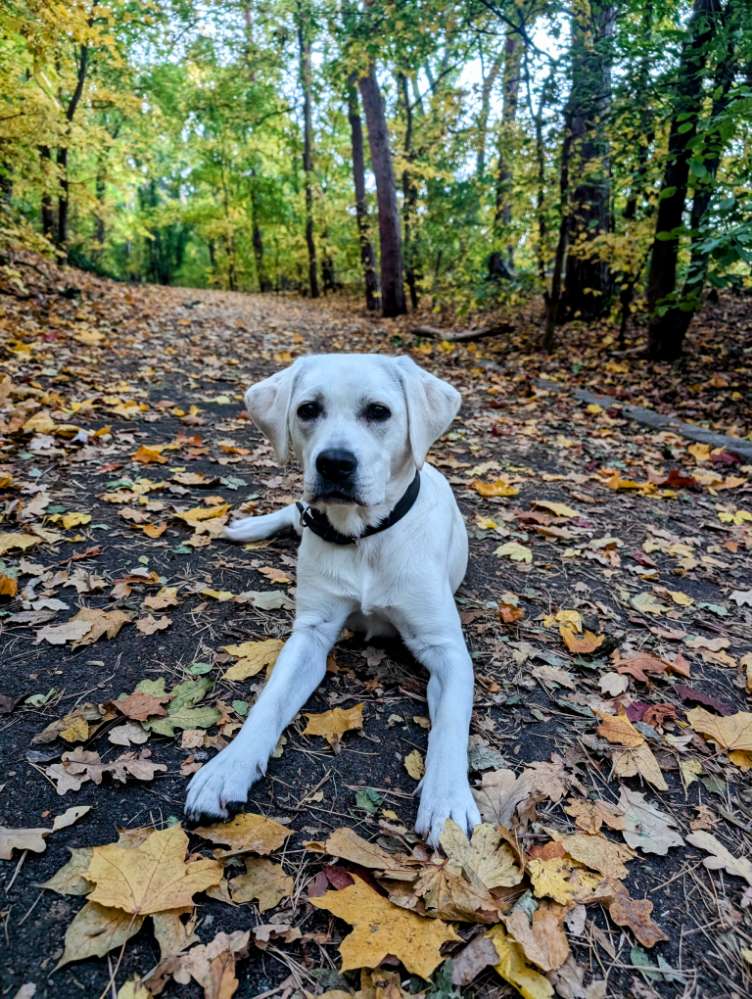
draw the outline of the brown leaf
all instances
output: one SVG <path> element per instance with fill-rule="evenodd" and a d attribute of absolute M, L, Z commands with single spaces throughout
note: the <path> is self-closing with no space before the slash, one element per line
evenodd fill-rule
<path fill-rule="evenodd" d="M 645 737 L 632 724 L 626 714 L 610 715 L 596 712 L 602 720 L 597 729 L 597 734 L 610 742 L 631 748 L 639 746 L 645 742 Z"/>
<path fill-rule="evenodd" d="M 652 920 L 653 903 L 646 899 L 632 899 L 626 891 L 618 892 L 608 906 L 609 915 L 618 926 L 628 927 L 642 946 L 649 949 L 659 942 L 669 940 L 668 936 Z"/>
<path fill-rule="evenodd" d="M 163 705 L 172 699 L 172 695 L 168 693 L 157 695 L 135 690 L 127 696 L 123 696 L 112 702 L 112 706 L 126 717 L 135 720 L 142 721 L 154 716 L 165 716 L 167 712 Z"/>
<path fill-rule="evenodd" d="M 567 908 L 552 901 L 543 901 L 533 913 L 531 922 L 525 910 L 521 908 L 515 909 L 510 915 L 503 917 L 504 924 L 511 935 L 522 948 L 527 959 L 547 973 L 560 967 L 567 959 L 570 953 L 569 946 L 562 924 Z"/>
<path fill-rule="evenodd" d="M 610 828 L 618 831 L 624 828 L 624 820 L 623 813 L 616 807 L 603 800 L 589 801 L 585 799 L 573 799 L 564 806 L 565 812 L 574 818 L 576 826 L 587 833 L 594 834 L 599 832 L 602 825 L 606 825 Z"/>

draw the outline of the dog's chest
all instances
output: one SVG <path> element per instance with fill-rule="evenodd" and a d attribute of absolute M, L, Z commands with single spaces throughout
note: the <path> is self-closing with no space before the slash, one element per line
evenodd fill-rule
<path fill-rule="evenodd" d="M 363 615 L 386 613 L 395 604 L 396 582 L 394 569 L 383 558 L 383 546 L 370 544 L 366 546 L 336 547 L 323 543 L 302 547 L 299 558 L 299 580 L 326 590 L 330 594 L 346 601 L 351 601 Z"/>

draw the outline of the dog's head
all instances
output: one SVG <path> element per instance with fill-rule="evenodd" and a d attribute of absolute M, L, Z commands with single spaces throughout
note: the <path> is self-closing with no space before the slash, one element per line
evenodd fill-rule
<path fill-rule="evenodd" d="M 459 409 L 461 397 L 453 387 L 422 369 L 408 357 L 393 358 L 377 355 L 335 354 L 302 357 L 288 368 L 249 388 L 244 399 L 252 420 L 270 440 L 280 461 L 286 461 L 291 450 L 304 468 L 304 499 L 319 507 L 342 505 L 370 508 L 393 500 L 394 486 L 403 487 L 416 468 L 420 468 L 432 443 L 446 430 Z"/>

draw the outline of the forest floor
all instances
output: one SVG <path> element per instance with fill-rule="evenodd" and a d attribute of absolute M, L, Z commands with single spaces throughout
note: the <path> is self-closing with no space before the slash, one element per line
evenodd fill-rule
<path fill-rule="evenodd" d="M 710 395 L 699 390 L 701 362 L 694 359 L 655 376 L 673 399 L 639 388 L 631 361 L 617 360 L 606 381 L 570 369 L 571 350 L 544 361 L 521 344 L 488 341 L 460 347 L 409 337 L 409 323 L 377 322 L 349 309 L 295 299 L 120 285 L 26 261 L 0 284 L 0 753 L 0 914 L 5 942 L 0 996 L 87 997 L 320 995 L 471 997 L 740 999 L 752 990 L 752 713 L 752 469 L 727 452 L 653 430 L 531 383 L 537 374 L 637 394 L 728 433 L 750 432 L 731 361 Z M 238 547 L 218 536 L 233 511 L 266 512 L 296 496 L 298 472 L 280 467 L 241 409 L 243 389 L 303 352 L 402 350 L 464 391 L 462 414 L 431 454 L 455 490 L 471 536 L 471 567 L 457 597 L 477 676 L 471 743 L 472 779 L 487 826 L 470 847 L 454 834 L 433 859 L 411 832 L 426 732 L 425 676 L 399 645 L 374 647 L 347 635 L 335 648 L 326 680 L 305 710 L 317 714 L 329 741 L 294 722 L 233 832 L 179 830 L 187 779 L 235 733 L 291 625 L 296 545 L 291 537 Z M 373 953 L 392 954 L 378 974 L 340 973 L 339 944 L 350 934 L 344 949 L 354 967 L 373 965 Z M 749 305 L 731 300 L 735 329 L 749 322 Z M 336 708 L 352 709 L 338 743 Z M 742 336 L 723 349 L 743 357 Z"/>

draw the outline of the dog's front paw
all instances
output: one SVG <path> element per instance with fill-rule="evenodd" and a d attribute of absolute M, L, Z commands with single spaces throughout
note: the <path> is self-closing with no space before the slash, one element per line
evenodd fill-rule
<path fill-rule="evenodd" d="M 191 779 L 187 793 L 185 811 L 188 822 L 192 824 L 209 823 L 230 818 L 245 805 L 252 784 L 263 774 L 265 767 L 252 757 L 243 756 L 230 746 L 222 751 L 202 767 Z"/>
<path fill-rule="evenodd" d="M 415 829 L 432 847 L 437 848 L 446 820 L 451 818 L 468 836 L 481 819 L 466 775 L 438 774 L 435 769 L 427 772 L 422 781 L 420 792 L 420 802 Z"/>

